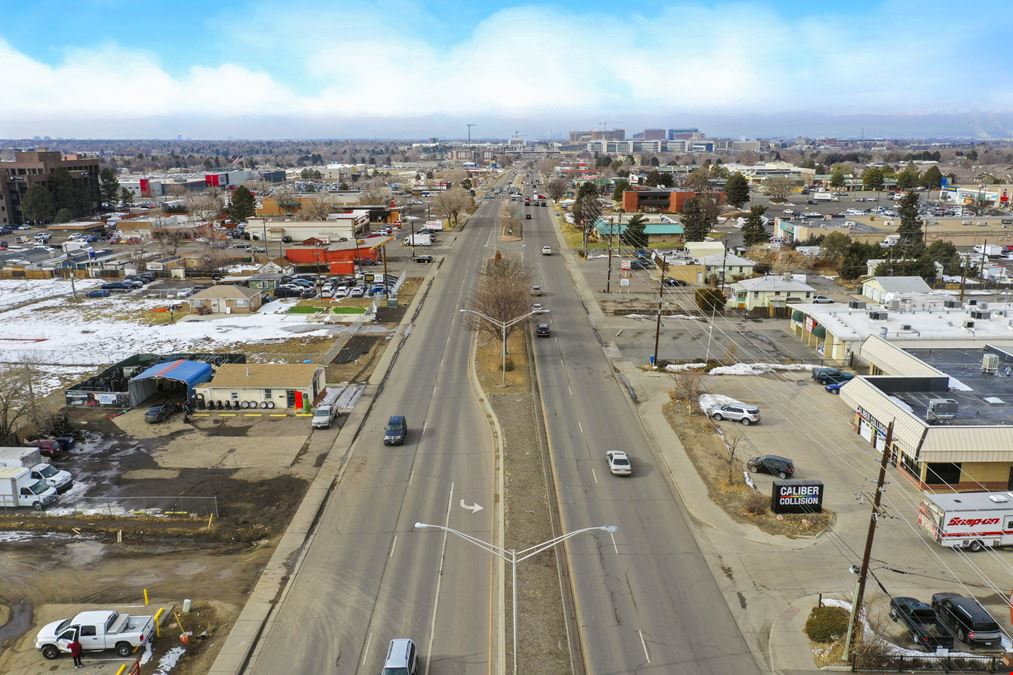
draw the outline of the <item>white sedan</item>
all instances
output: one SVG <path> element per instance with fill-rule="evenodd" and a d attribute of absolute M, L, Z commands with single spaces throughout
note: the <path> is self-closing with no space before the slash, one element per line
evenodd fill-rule
<path fill-rule="evenodd" d="M 627 455 L 624 451 L 614 450 L 610 450 L 606 452 L 606 456 L 610 472 L 615 475 L 625 475 L 627 476 L 632 474 L 632 465 Z"/>
<path fill-rule="evenodd" d="M 552 251 L 551 247 L 546 245 L 542 247 L 542 255 L 550 256 L 552 255 Z"/>

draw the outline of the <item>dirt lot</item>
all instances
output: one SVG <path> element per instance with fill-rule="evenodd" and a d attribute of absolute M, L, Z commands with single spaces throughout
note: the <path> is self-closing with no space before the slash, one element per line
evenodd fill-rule
<path fill-rule="evenodd" d="M 686 402 L 672 400 L 664 406 L 664 414 L 708 488 L 711 499 L 737 521 L 752 523 L 767 533 L 791 536 L 809 536 L 818 534 L 833 523 L 833 514 L 827 511 L 811 515 L 793 514 L 775 515 L 769 511 L 769 491 L 755 492 L 744 483 L 742 475 L 745 460 L 755 454 L 736 425 L 728 423 L 719 426 L 701 414 L 688 415 Z M 725 447 L 736 444 L 737 451 L 733 459 Z M 715 432 L 720 429 L 724 433 L 723 438 Z"/>
<path fill-rule="evenodd" d="M 225 636 L 316 470 L 338 432 L 338 427 L 312 432 L 305 417 L 204 417 L 184 422 L 180 415 L 161 425 L 144 425 L 141 410 L 110 418 L 110 411 L 71 410 L 68 418 L 80 437 L 76 448 L 55 463 L 75 474 L 75 485 L 45 514 L 14 512 L 0 514 L 0 579 L 0 605 L 11 608 L 0 615 L 0 645 L 15 646 L 0 653 L 0 672 L 48 672 L 50 666 L 31 647 L 34 636 L 53 604 L 72 604 L 74 611 L 140 602 L 143 587 L 155 598 L 177 605 L 189 597 L 206 613 L 193 624 Z M 160 496 L 201 498 L 151 515 L 136 512 Z M 185 656 L 173 673 L 204 673 L 210 661 Z M 212 636 L 189 649 L 192 653 L 213 652 L 219 647 Z M 218 518 L 207 518 L 207 509 L 214 505 L 217 497 Z M 158 651 L 143 672 L 153 672 L 160 655 Z"/>

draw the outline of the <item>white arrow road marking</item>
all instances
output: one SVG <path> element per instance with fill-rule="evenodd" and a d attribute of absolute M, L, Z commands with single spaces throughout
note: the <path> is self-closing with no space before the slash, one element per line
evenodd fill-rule
<path fill-rule="evenodd" d="M 459 504 L 462 509 L 470 510 L 473 514 L 479 511 L 483 510 L 483 507 L 477 503 L 470 505 L 466 504 L 463 498 L 461 498 Z"/>

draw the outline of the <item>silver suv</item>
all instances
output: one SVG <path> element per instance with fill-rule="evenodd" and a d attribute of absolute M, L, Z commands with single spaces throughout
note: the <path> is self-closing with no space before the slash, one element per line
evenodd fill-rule
<path fill-rule="evenodd" d="M 399 638 L 391 641 L 384 664 L 382 675 L 417 675 L 418 669 L 418 658 L 415 644 L 413 640 L 406 638 Z"/>
<path fill-rule="evenodd" d="M 759 423 L 760 419 L 760 412 L 758 407 L 741 404 L 722 404 L 711 409 L 709 413 L 711 418 L 718 421 L 726 419 L 732 421 L 738 421 L 747 426 L 753 423 Z"/>

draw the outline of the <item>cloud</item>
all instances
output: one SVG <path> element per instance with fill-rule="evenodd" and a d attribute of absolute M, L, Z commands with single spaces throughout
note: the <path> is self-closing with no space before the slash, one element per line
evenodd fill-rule
<path fill-rule="evenodd" d="M 456 27 L 443 14 L 418 3 L 396 0 L 366 7 L 336 8 L 326 3 L 260 3 L 221 22 L 220 44 L 190 47 L 201 61 L 221 61 L 174 72 L 160 64 L 158 55 L 113 44 L 68 50 L 54 66 L 32 58 L 0 39 L 0 90 L 15 93 L 0 98 L 0 134 L 6 120 L 24 122 L 37 118 L 86 121 L 90 119 L 285 117 L 300 119 L 403 118 L 439 115 L 544 118 L 596 115 L 736 114 L 810 111 L 835 114 L 1003 113 L 1013 109 L 1012 62 L 999 22 L 981 21 L 988 8 L 969 17 L 954 11 L 942 25 L 937 12 L 911 12 L 908 4 L 886 2 L 862 13 L 786 16 L 771 7 L 754 3 L 666 5 L 651 14 L 536 6 L 506 7 Z"/>

